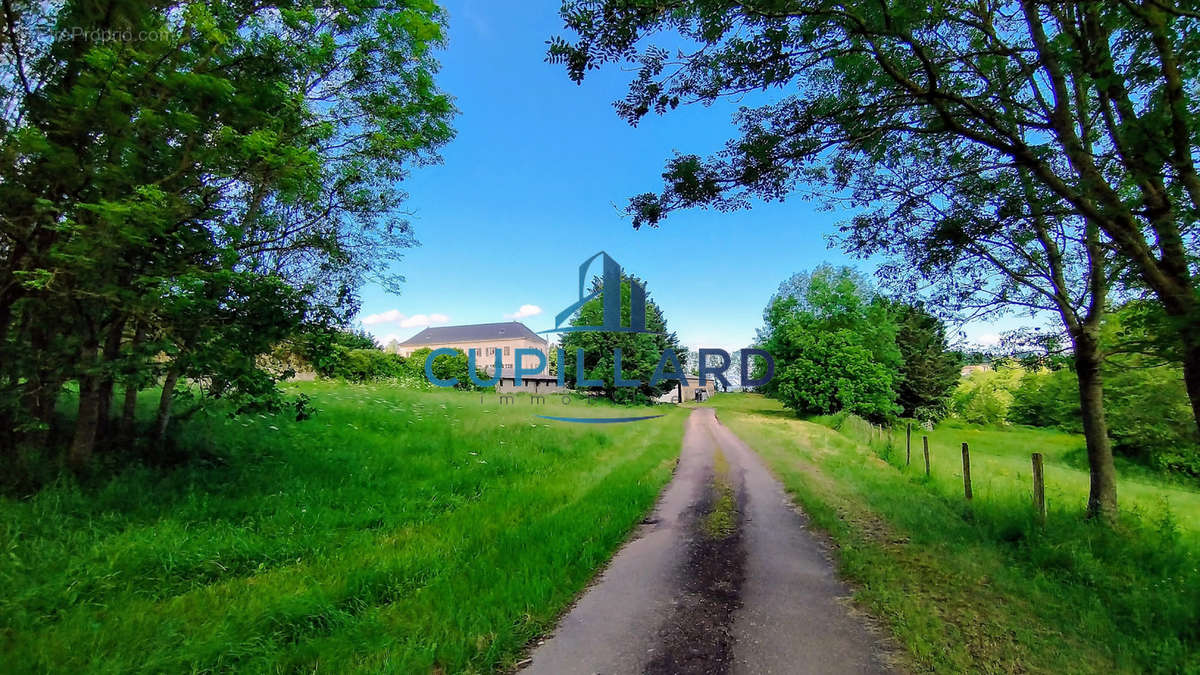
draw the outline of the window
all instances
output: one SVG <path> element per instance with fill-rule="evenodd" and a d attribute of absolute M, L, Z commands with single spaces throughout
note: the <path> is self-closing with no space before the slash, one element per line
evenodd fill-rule
<path fill-rule="evenodd" d="M 506 345 L 503 349 L 503 356 L 507 356 L 511 355 L 511 347 Z"/>
<path fill-rule="evenodd" d="M 486 352 L 487 356 L 493 356 L 495 352 L 495 348 L 493 347 L 487 347 Z"/>

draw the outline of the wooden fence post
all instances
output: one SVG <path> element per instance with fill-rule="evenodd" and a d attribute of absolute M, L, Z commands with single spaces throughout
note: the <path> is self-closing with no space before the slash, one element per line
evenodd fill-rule
<path fill-rule="evenodd" d="M 928 436 L 922 436 L 923 444 L 926 475 L 929 476 L 930 474 L 930 457 L 928 441 Z"/>
<path fill-rule="evenodd" d="M 911 465 L 911 422 L 908 422 L 906 429 L 906 466 Z"/>
<path fill-rule="evenodd" d="M 973 496 L 972 491 L 970 468 L 970 463 L 968 443 L 962 442 L 962 453 L 963 475 L 965 496 L 966 500 L 971 500 Z"/>
<path fill-rule="evenodd" d="M 1042 453 L 1032 453 L 1033 483 L 1033 498 L 1037 519 L 1040 524 L 1044 524 L 1046 519 L 1045 494 L 1044 484 L 1043 457 Z"/>

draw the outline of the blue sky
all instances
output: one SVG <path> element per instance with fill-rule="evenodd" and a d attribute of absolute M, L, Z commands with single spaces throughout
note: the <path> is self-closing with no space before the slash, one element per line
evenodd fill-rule
<path fill-rule="evenodd" d="M 664 117 L 649 117 L 633 129 L 615 115 L 610 102 L 623 96 L 629 73 L 612 68 L 592 72 L 581 87 L 571 83 L 562 67 L 545 63 L 545 39 L 562 31 L 557 2 L 495 3 L 482 0 L 446 1 L 449 18 L 449 47 L 441 53 L 440 87 L 455 98 L 457 137 L 443 150 L 443 164 L 415 170 L 403 187 L 411 195 L 406 205 L 420 246 L 411 250 L 396 270 L 408 278 L 399 296 L 371 286 L 365 290 L 359 320 L 380 340 L 405 339 L 427 325 L 504 321 L 514 315 L 535 331 L 553 328 L 553 315 L 576 300 L 578 263 L 604 249 L 626 269 L 643 279 L 685 346 L 737 348 L 751 344 L 765 304 L 782 280 L 825 261 L 874 269 L 827 246 L 826 238 L 842 217 L 798 198 L 731 213 L 697 210 L 673 213 L 660 228 L 636 231 L 617 211 L 630 195 L 659 189 L 664 161 L 675 151 L 705 155 L 720 148 L 733 132 L 731 116 L 739 101 L 712 106 L 683 106 Z M 995 325 L 966 326 L 967 337 L 985 342 L 999 330 Z"/>

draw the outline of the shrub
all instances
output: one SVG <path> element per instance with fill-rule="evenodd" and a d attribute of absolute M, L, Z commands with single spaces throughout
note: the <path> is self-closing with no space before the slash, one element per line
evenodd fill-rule
<path fill-rule="evenodd" d="M 777 398 L 801 414 L 828 414 L 844 411 L 877 420 L 893 419 L 899 411 L 893 386 L 894 377 L 885 365 L 876 361 L 869 350 L 857 343 L 850 331 L 816 332 L 800 331 L 790 337 L 794 354 L 779 370 L 773 383 Z"/>
<path fill-rule="evenodd" d="M 333 368 L 333 375 L 354 382 L 363 382 L 373 380 L 394 378 L 406 373 L 405 360 L 398 355 L 384 352 L 377 349 L 353 349 L 343 351 Z"/>
<path fill-rule="evenodd" d="M 1141 359 L 1124 359 L 1111 364 L 1105 383 L 1106 414 L 1115 448 L 1119 452 L 1146 462 L 1158 468 L 1200 477 L 1200 447 L 1180 368 L 1163 365 L 1144 367 Z"/>
<path fill-rule="evenodd" d="M 479 389 L 471 381 L 468 375 L 468 358 L 464 351 L 457 350 L 454 356 L 442 355 L 435 359 L 432 368 L 433 374 L 440 379 L 449 379 L 454 378 L 458 381 L 454 388 L 468 390 Z M 423 348 L 414 352 L 406 359 L 405 372 L 410 376 L 419 378 L 423 382 L 428 383 L 425 372 L 425 362 L 432 350 L 428 348 Z M 484 380 L 488 379 L 487 375 L 479 369 L 481 365 L 477 364 L 477 376 Z"/>
<path fill-rule="evenodd" d="M 1151 361 L 1144 357 L 1124 355 L 1112 358 L 1105 364 L 1104 397 L 1106 419 L 1115 452 L 1160 469 L 1200 477 L 1200 449 L 1180 367 Z M 992 372 L 978 372 L 963 380 L 952 401 L 956 416 L 973 423 L 984 424 L 1009 423 L 1055 428 L 1077 433 L 1082 429 L 1076 377 L 1071 369 L 1028 371 L 1008 368 Z"/>
<path fill-rule="evenodd" d="M 1019 385 L 1012 392 L 1012 401 L 1007 418 L 1011 423 L 1035 426 L 1051 426 L 1078 433 L 1082 428 L 1077 378 L 1072 370 L 1061 369 L 1053 371 L 1045 370 L 1027 372 L 1020 378 Z"/>
<path fill-rule="evenodd" d="M 1008 422 L 1009 409 L 1013 402 L 1013 392 L 1024 373 L 1021 367 L 998 362 L 993 370 L 977 371 L 962 379 L 951 398 L 950 408 L 954 415 L 968 422 L 976 424 L 1000 424 Z"/>

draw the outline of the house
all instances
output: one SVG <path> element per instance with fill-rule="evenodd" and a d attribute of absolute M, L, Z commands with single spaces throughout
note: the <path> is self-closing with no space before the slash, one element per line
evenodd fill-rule
<path fill-rule="evenodd" d="M 699 375 L 687 375 L 688 386 L 676 381 L 676 386 L 656 399 L 658 402 L 669 403 L 676 403 L 690 401 L 701 401 L 706 400 L 716 393 L 717 384 L 714 377 L 708 377 L 705 385 L 700 385 Z"/>
<path fill-rule="evenodd" d="M 476 349 L 476 362 L 479 367 L 491 372 L 497 352 L 501 355 L 501 368 L 511 370 L 514 366 L 515 350 L 520 349 L 537 349 L 548 359 L 549 342 L 519 322 L 502 322 L 497 323 L 428 327 L 405 341 L 389 343 L 386 350 L 407 357 L 419 349 L 453 348 L 467 353 L 469 349 Z M 523 367 L 532 368 L 537 366 L 537 357 L 525 356 Z"/>
<path fill-rule="evenodd" d="M 993 370 L 992 365 L 984 363 L 986 364 L 976 364 L 963 366 L 960 373 L 960 377 L 968 377 L 976 372 L 985 372 Z"/>

